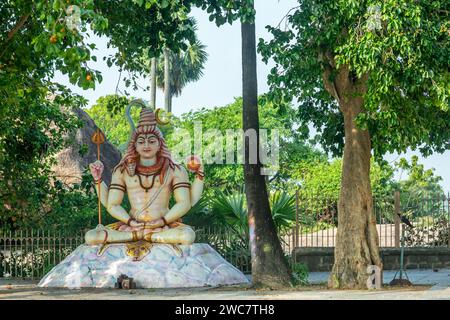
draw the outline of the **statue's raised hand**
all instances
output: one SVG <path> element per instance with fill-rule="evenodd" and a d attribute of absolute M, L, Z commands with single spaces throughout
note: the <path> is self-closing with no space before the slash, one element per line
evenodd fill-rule
<path fill-rule="evenodd" d="M 204 168 L 202 163 L 201 158 L 195 155 L 191 155 L 186 158 L 187 169 L 193 173 L 204 172 Z"/>
<path fill-rule="evenodd" d="M 201 158 L 195 155 L 191 155 L 186 158 L 187 170 L 193 173 L 199 178 L 202 180 L 205 174 L 204 173 L 204 168 L 202 163 Z"/>
<path fill-rule="evenodd" d="M 95 181 L 96 181 L 100 180 L 104 169 L 104 166 L 102 162 L 98 160 L 93 163 L 89 164 L 90 171 Z"/>

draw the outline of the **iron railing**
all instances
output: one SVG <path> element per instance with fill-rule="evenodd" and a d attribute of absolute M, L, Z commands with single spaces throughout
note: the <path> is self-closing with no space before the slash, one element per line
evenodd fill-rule
<path fill-rule="evenodd" d="M 420 195 L 402 194 L 395 192 L 392 196 L 379 198 L 373 197 L 373 211 L 375 215 L 380 247 L 399 247 L 402 228 L 405 228 L 405 246 L 436 247 L 450 247 L 450 194 L 444 195 Z M 338 224 L 338 200 L 317 195 L 304 195 L 297 191 L 296 196 L 296 213 L 292 228 L 284 237 L 284 242 L 288 244 L 287 247 L 334 247 L 336 242 L 336 236 Z M 409 227 L 400 221 L 399 215 L 406 217 L 411 223 L 413 228 Z"/>
<path fill-rule="evenodd" d="M 63 232 L 48 230 L 22 230 L 11 232 L 12 231 L 0 232 L 0 277 L 24 278 L 37 279 L 42 277 L 72 252 L 75 248 L 84 243 L 84 232 Z M 216 228 L 205 227 L 196 229 L 196 242 L 201 243 L 208 243 L 228 261 L 244 273 L 251 273 L 251 258 L 247 238 L 239 235 L 226 228 Z M 280 238 L 284 251 L 288 254 L 292 251 L 293 247 L 282 238 Z"/>
<path fill-rule="evenodd" d="M 398 193 L 390 197 L 374 198 L 373 204 L 379 238 L 380 247 L 398 247 L 400 243 L 401 228 L 405 228 L 405 245 L 426 247 L 439 246 L 450 246 L 450 196 L 430 197 L 404 197 Z M 31 278 L 41 278 L 76 248 L 84 242 L 84 234 L 86 230 L 78 231 L 32 230 L 0 231 L 0 277 Z M 285 254 L 289 256 L 295 247 L 334 247 L 337 228 L 337 217 L 338 213 L 336 200 L 318 196 L 306 196 L 296 192 L 296 212 L 291 228 L 279 230 L 279 238 Z M 251 260 L 247 234 L 228 228 L 205 227 L 196 229 L 196 242 L 208 243 L 228 261 L 243 272 L 248 274 L 251 270 Z M 398 217 L 398 213 L 407 216 L 414 228 L 405 227 Z"/>
<path fill-rule="evenodd" d="M 40 278 L 53 268 L 57 264 L 61 261 L 77 247 L 84 242 L 84 232 L 41 230 L 17 230 L 15 231 L 0 231 L 0 277 L 29 278 Z"/>
<path fill-rule="evenodd" d="M 29 230 L 5 231 L 0 231 L 0 277 L 37 279 L 41 278 L 79 246 L 84 243 L 84 236 L 85 230 L 81 231 Z M 225 228 L 205 228 L 196 228 L 196 242 L 202 242 L 210 244 L 216 250 L 229 262 L 245 273 L 249 273 L 251 268 L 250 255 L 248 244 L 245 239 Z"/>

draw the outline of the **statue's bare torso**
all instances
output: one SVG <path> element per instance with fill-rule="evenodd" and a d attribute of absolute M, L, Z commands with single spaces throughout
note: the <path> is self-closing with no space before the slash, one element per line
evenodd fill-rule
<path fill-rule="evenodd" d="M 168 169 L 165 182 L 163 177 L 159 175 L 151 175 L 149 176 L 136 174 L 133 176 L 129 176 L 126 170 L 122 173 L 131 207 L 130 212 L 130 216 L 140 222 L 148 222 L 163 217 L 169 210 L 169 202 L 171 195 L 171 189 L 174 173 L 172 169 Z M 149 203 L 151 201 L 150 206 L 142 211 L 141 209 Z"/>

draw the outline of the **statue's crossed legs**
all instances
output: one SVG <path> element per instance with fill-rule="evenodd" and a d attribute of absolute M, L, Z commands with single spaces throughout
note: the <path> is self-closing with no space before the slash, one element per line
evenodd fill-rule
<path fill-rule="evenodd" d="M 171 224 L 171 227 L 152 229 L 142 228 L 130 231 L 120 231 L 119 229 L 122 223 L 109 225 L 105 227 L 101 227 L 88 231 L 85 236 L 86 245 L 103 245 L 111 243 L 115 243 L 134 242 L 144 240 L 153 243 L 180 244 L 188 245 L 193 243 L 195 239 L 195 233 L 190 226 L 178 222 Z"/>

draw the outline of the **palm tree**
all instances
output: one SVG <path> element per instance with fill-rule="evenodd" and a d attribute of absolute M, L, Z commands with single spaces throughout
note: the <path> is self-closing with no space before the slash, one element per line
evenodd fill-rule
<path fill-rule="evenodd" d="M 170 52 L 168 48 L 164 48 L 164 99 L 164 107 L 167 112 L 171 112 L 171 89 L 170 85 L 171 83 L 170 78 L 171 80 L 170 56 Z"/>
<path fill-rule="evenodd" d="M 151 84 L 150 88 L 151 94 L 151 105 L 154 107 L 152 108 L 156 108 L 156 66 L 157 62 L 155 57 L 154 57 L 152 58 L 151 58 L 150 77 Z"/>
<path fill-rule="evenodd" d="M 171 112 L 172 106 L 172 96 L 179 96 L 184 88 L 188 83 L 198 81 L 203 75 L 203 71 L 207 58 L 206 46 L 201 43 L 195 36 L 192 41 L 186 44 L 186 49 L 175 52 L 165 49 L 163 56 L 159 57 L 148 58 L 148 52 L 145 53 L 140 62 L 149 70 L 151 99 L 151 105 L 156 106 L 156 86 L 165 92 L 165 110 Z M 170 87 L 166 97 L 165 82 L 166 77 L 170 78 Z M 197 26 L 194 18 L 190 18 L 193 22 L 192 29 L 197 32 Z"/>
<path fill-rule="evenodd" d="M 242 60 L 243 88 L 243 124 L 244 130 L 255 130 L 257 137 L 257 159 L 256 164 L 250 164 L 249 141 L 245 142 L 244 174 L 246 198 L 250 232 L 250 243 L 252 262 L 252 281 L 254 286 L 265 286 L 274 287 L 287 286 L 291 284 L 291 279 L 289 267 L 284 257 L 284 253 L 281 246 L 271 212 L 265 178 L 261 173 L 261 165 L 259 157 L 259 126 L 257 88 L 256 55 L 255 22 L 241 22 Z"/>
<path fill-rule="evenodd" d="M 178 53 L 170 52 L 168 61 L 164 58 L 160 58 L 157 63 L 156 80 L 158 88 L 165 90 L 165 76 L 164 76 L 167 64 L 169 64 L 170 75 L 169 100 L 168 102 L 169 106 L 168 108 L 171 112 L 172 102 L 172 96 L 179 96 L 184 88 L 188 83 L 198 81 L 203 75 L 204 64 L 206 63 L 207 57 L 207 53 L 205 50 L 206 46 L 201 43 L 197 38 L 193 43 L 188 44 L 186 50 L 180 50 Z"/>

